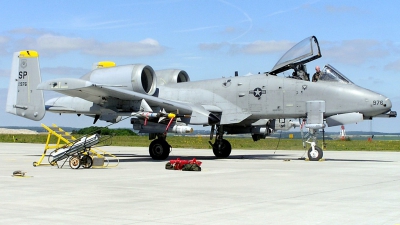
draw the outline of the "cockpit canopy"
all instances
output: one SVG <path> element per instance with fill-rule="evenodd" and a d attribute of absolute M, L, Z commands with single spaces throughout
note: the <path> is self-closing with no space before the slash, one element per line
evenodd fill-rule
<path fill-rule="evenodd" d="M 321 72 L 321 76 L 320 76 L 318 81 L 339 82 L 342 83 L 350 84 L 353 84 L 353 82 L 340 72 L 332 66 L 328 64 L 327 64 Z"/>
<path fill-rule="evenodd" d="M 320 50 L 318 42 L 316 36 L 312 36 L 303 40 L 297 44 L 284 54 L 272 69 L 269 73 L 274 75 L 285 71 L 290 69 L 294 69 L 297 65 L 306 63 L 314 60 L 322 56 Z"/>

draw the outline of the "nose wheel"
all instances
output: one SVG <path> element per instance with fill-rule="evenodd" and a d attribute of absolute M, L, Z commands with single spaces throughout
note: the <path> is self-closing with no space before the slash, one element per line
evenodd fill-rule
<path fill-rule="evenodd" d="M 314 146 L 314 150 L 313 147 L 310 147 L 308 151 L 308 157 L 310 161 L 318 161 L 323 158 L 323 153 L 322 149 L 317 146 Z"/>
<path fill-rule="evenodd" d="M 308 149 L 308 157 L 309 161 L 318 161 L 322 159 L 323 157 L 323 150 L 319 147 L 317 145 L 317 137 L 318 129 L 309 129 L 309 131 L 307 135 L 309 135 L 308 139 L 306 140 L 305 141 L 303 131 L 301 128 L 301 132 L 303 141 L 303 145 L 304 149 L 306 147 L 306 143 L 308 143 L 312 146 Z M 325 149 L 325 134 L 324 130 L 322 130 L 323 134 L 323 145 Z"/>

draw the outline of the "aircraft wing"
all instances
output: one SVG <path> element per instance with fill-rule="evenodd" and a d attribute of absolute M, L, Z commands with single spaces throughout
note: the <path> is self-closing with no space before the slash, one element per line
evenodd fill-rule
<path fill-rule="evenodd" d="M 196 105 L 185 102 L 172 101 L 124 89 L 119 86 L 112 86 L 99 84 L 95 84 L 89 81 L 73 78 L 65 78 L 63 79 L 56 79 L 43 82 L 36 87 L 40 90 L 46 90 L 55 91 L 73 97 L 78 97 L 97 104 L 100 104 L 110 99 L 116 99 L 130 101 L 136 101 L 145 100 L 150 106 L 157 106 L 164 109 L 168 112 L 174 112 L 179 111 L 180 114 L 186 114 L 190 115 L 190 124 L 207 124 L 212 125 L 217 123 L 221 120 L 215 115 L 200 105 Z"/>

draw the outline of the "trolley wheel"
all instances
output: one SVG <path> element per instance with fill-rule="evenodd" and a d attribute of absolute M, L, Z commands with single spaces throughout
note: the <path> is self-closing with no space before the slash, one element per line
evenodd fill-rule
<path fill-rule="evenodd" d="M 82 156 L 81 160 L 81 164 L 83 168 L 91 168 L 93 164 L 93 160 L 90 156 L 86 155 Z"/>
<path fill-rule="evenodd" d="M 72 156 L 69 161 L 69 164 L 72 169 L 78 169 L 80 167 L 81 163 L 80 161 L 81 161 L 79 156 L 77 155 L 73 156 Z"/>

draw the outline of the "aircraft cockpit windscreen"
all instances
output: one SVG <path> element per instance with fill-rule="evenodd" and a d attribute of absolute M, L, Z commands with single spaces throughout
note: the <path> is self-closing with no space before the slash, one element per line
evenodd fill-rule
<path fill-rule="evenodd" d="M 353 84 L 353 82 L 344 75 L 338 71 L 338 70 L 331 66 L 332 65 L 327 64 L 324 68 L 319 79 L 319 81 L 337 82 L 349 84 Z"/>
<path fill-rule="evenodd" d="M 311 61 L 321 57 L 319 45 L 317 40 L 315 36 L 311 36 L 303 40 L 294 46 L 282 56 L 269 73 L 272 74 L 277 74 L 293 68 L 299 64 L 304 64 Z"/>

